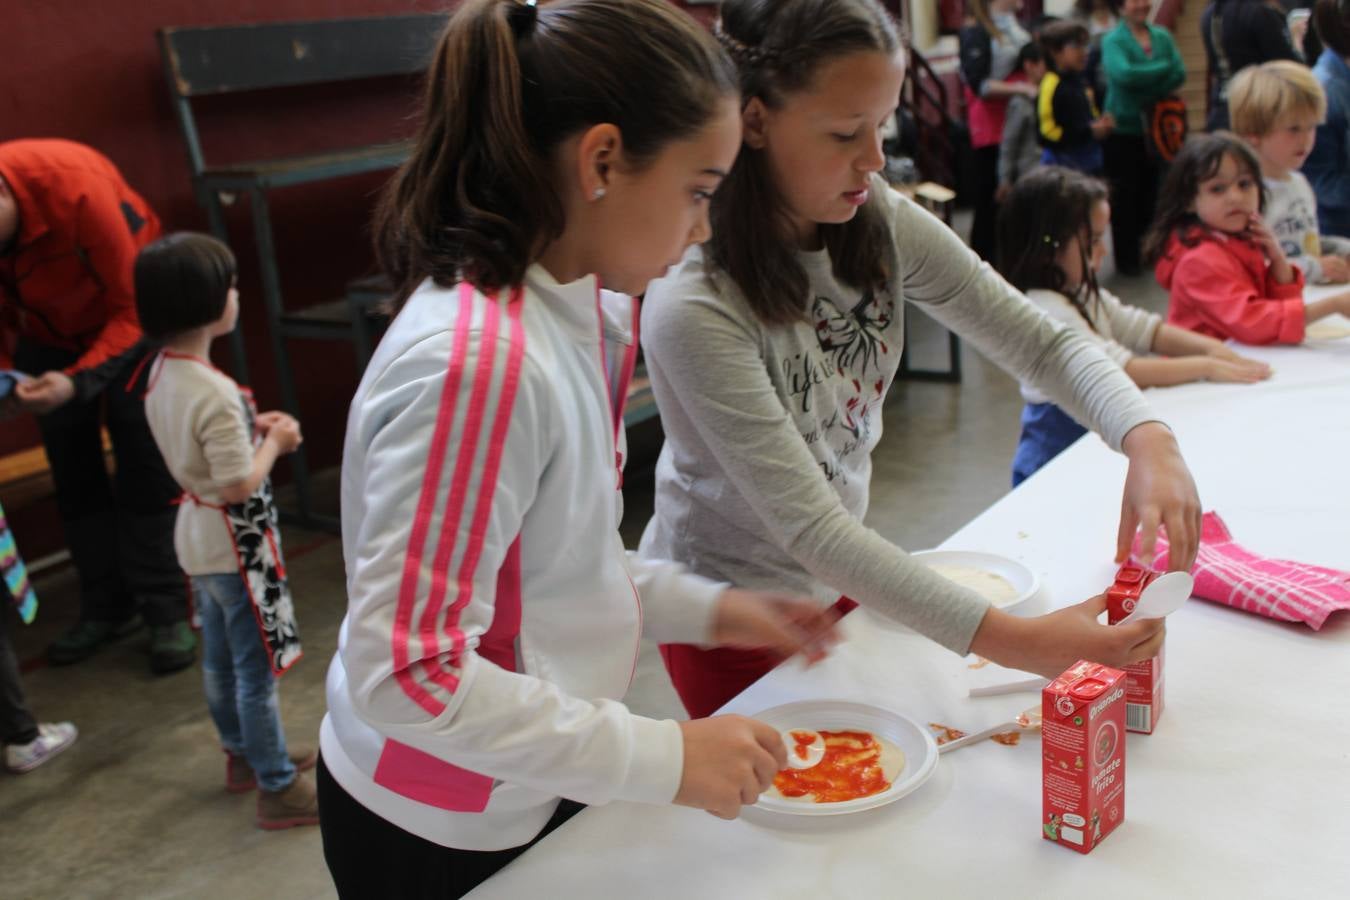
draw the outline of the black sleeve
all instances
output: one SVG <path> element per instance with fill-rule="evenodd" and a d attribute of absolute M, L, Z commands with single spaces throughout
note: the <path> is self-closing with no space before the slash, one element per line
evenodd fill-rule
<path fill-rule="evenodd" d="M 75 387 L 76 398 L 82 402 L 91 400 L 106 389 L 136 391 L 138 387 L 131 385 L 131 381 L 141 382 L 139 389 L 144 394 L 144 381 L 148 375 L 148 365 L 140 365 L 160 348 L 148 339 L 142 338 L 121 354 L 112 357 L 93 367 L 79 370 L 71 377 Z"/>
<path fill-rule="evenodd" d="M 1064 146 L 1076 146 L 1094 139 L 1091 130 L 1091 107 L 1087 97 L 1080 86 L 1075 87 L 1061 80 L 1056 89 L 1051 102 L 1054 119 L 1064 131 L 1059 143 Z"/>
<path fill-rule="evenodd" d="M 1257 49 L 1261 61 L 1288 60 L 1299 62 L 1303 61 L 1292 42 L 1285 15 L 1280 10 L 1261 4 L 1254 7 L 1250 33 L 1256 41 Z"/>
<path fill-rule="evenodd" d="M 990 75 L 992 63 L 992 44 L 990 36 L 979 24 L 964 26 L 959 33 L 959 45 L 960 67 L 962 78 L 974 93 L 978 95 L 984 82 Z"/>

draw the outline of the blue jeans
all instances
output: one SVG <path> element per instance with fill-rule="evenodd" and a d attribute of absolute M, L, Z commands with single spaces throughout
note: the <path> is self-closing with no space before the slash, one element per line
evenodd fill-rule
<path fill-rule="evenodd" d="M 1074 147 L 1054 149 L 1044 147 L 1041 160 L 1043 165 L 1058 165 L 1092 175 L 1100 175 L 1104 169 L 1104 156 L 1102 143 L 1095 141 Z"/>
<path fill-rule="evenodd" d="M 246 758 L 263 790 L 278 791 L 288 787 L 296 778 L 296 769 L 289 759 L 280 717 L 274 679 L 265 645 L 247 589 L 239 574 L 217 574 L 191 577 L 193 593 L 201 621 L 204 683 L 208 707 L 226 751 Z"/>
<path fill-rule="evenodd" d="M 1028 404 L 1024 406 L 1021 418 L 1022 429 L 1012 468 L 1012 486 L 1016 487 L 1086 433 L 1085 428 L 1052 403 Z"/>

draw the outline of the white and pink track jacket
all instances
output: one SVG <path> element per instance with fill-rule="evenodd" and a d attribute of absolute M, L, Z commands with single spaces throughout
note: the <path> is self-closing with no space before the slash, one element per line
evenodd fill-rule
<path fill-rule="evenodd" d="M 601 289 L 593 277 L 562 286 L 536 264 L 521 287 L 485 296 L 465 284 L 448 289 L 427 282 L 413 294 L 379 345 L 352 403 L 345 442 L 340 493 L 349 606 L 327 681 L 328 712 L 321 726 L 321 754 L 336 781 L 365 807 L 407 831 L 446 847 L 495 851 L 529 842 L 550 818 L 560 796 L 595 805 L 616 799 L 669 803 L 678 790 L 684 763 L 679 725 L 632 715 L 619 701 L 631 682 L 641 633 L 663 641 L 706 643 L 721 584 L 687 573 L 674 564 L 644 562 L 626 553 L 616 528 L 621 517 L 622 405 L 637 349 L 637 302 Z"/>

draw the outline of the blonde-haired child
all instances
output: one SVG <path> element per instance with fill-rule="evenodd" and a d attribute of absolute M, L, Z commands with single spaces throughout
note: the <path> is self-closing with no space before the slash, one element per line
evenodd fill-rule
<path fill-rule="evenodd" d="M 1228 99 L 1232 127 L 1256 152 L 1267 193 L 1266 222 L 1291 264 L 1300 267 L 1308 283 L 1339 283 L 1350 281 L 1350 239 L 1319 234 L 1316 197 L 1307 178 L 1299 170 L 1313 149 L 1318 125 L 1325 119 L 1327 105 L 1324 91 L 1310 69 L 1296 62 L 1280 60 L 1249 67 L 1235 75 L 1230 85 Z"/>

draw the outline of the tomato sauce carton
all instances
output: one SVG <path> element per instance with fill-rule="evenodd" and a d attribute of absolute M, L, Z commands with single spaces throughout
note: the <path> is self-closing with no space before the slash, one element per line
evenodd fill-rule
<path fill-rule="evenodd" d="M 1164 652 L 1161 648 L 1156 657 L 1126 666 L 1126 726 L 1129 731 L 1151 734 L 1163 712 L 1164 700 Z M 1107 591 L 1108 624 L 1116 624 L 1133 611 L 1143 590 L 1159 577 L 1159 573 L 1133 565 L 1126 564 L 1118 571 L 1114 583 Z"/>
<path fill-rule="evenodd" d="M 1125 808 L 1125 714 L 1126 672 L 1095 663 L 1081 660 L 1050 683 L 1043 691 L 1043 810 L 1042 821 L 1043 837 L 1086 855 L 1123 821 Z"/>

